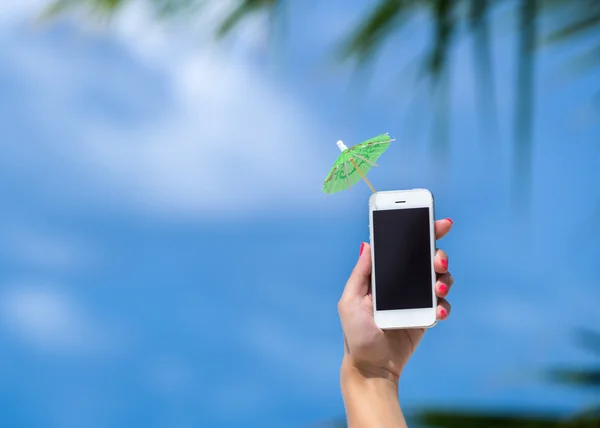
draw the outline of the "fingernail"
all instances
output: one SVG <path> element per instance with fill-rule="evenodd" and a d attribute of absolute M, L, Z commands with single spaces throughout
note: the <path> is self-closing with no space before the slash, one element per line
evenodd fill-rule
<path fill-rule="evenodd" d="M 448 218 L 445 219 L 450 222 L 452 225 L 453 223 L 452 219 Z"/>
<path fill-rule="evenodd" d="M 441 262 L 445 269 L 446 268 L 447 270 L 448 266 L 448 263 L 446 259 L 442 259 Z"/>
<path fill-rule="evenodd" d="M 362 255 L 364 248 L 365 244 L 364 242 L 362 243 L 361 244 L 359 255 L 360 256 Z"/>
<path fill-rule="evenodd" d="M 442 283 L 439 288 L 440 289 L 440 293 L 445 295 L 446 294 L 448 290 L 448 286 L 447 285 Z"/>
<path fill-rule="evenodd" d="M 447 313 L 448 312 L 444 309 L 441 309 L 440 312 L 440 316 L 442 317 L 446 317 Z"/>

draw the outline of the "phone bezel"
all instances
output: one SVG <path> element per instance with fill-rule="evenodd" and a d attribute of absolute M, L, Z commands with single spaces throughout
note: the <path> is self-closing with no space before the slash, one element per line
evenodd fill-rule
<path fill-rule="evenodd" d="M 371 283 L 372 287 L 373 312 L 376 325 L 382 329 L 429 328 L 434 326 L 437 322 L 436 312 L 437 308 L 437 297 L 435 293 L 436 275 L 434 266 L 435 248 L 434 200 L 432 193 L 426 189 L 412 189 L 410 190 L 384 191 L 373 193 L 369 199 L 369 221 L 371 252 L 373 263 Z M 431 278 L 432 308 L 390 310 L 376 311 L 376 276 L 374 258 L 375 245 L 373 233 L 373 212 L 381 210 L 412 209 L 410 208 L 429 208 L 430 220 Z M 400 203 L 396 201 L 405 201 Z"/>

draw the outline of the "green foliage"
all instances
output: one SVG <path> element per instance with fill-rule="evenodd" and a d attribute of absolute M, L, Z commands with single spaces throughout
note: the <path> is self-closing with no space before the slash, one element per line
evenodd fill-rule
<path fill-rule="evenodd" d="M 109 17 L 117 13 L 127 4 L 129 0 L 55 0 L 45 11 L 44 16 L 50 18 L 77 9 L 90 11 L 93 15 L 100 15 Z M 224 20 L 218 29 L 217 36 L 221 37 L 226 35 L 244 19 L 257 12 L 272 10 L 280 3 L 280 0 L 239 0 L 239 4 Z M 165 18 L 177 16 L 180 17 L 191 12 L 199 12 L 202 6 L 206 4 L 208 0 L 146 0 L 159 18 Z M 217 0 L 212 0 L 213 4 Z"/>
<path fill-rule="evenodd" d="M 417 415 L 417 420 L 426 427 L 433 428 L 503 428 L 507 427 L 532 428 L 600 428 L 600 404 L 569 417 L 559 417 L 555 415 L 541 415 L 537 413 L 500 412 L 496 411 L 484 412 L 480 410 L 465 410 L 461 411 L 433 409 L 422 409 Z M 565 385 L 576 386 L 580 388 L 588 387 L 596 389 L 600 387 L 600 367 L 585 369 L 579 368 L 557 369 L 551 369 L 547 372 L 549 380 Z M 575 335 L 576 341 L 580 346 L 600 356 L 600 333 L 589 330 L 578 330 Z"/>
<path fill-rule="evenodd" d="M 413 425 L 425 428 L 600 428 L 600 402 L 599 404 L 572 415 L 545 414 L 534 411 L 520 411 L 465 409 L 422 408 L 412 415 L 416 423 Z M 554 368 L 547 371 L 548 380 L 568 386 L 574 386 L 580 388 L 591 388 L 596 389 L 600 387 L 600 367 L 586 369 L 578 368 L 558 369 Z M 600 356 L 600 333 L 592 330 L 577 330 L 574 335 L 575 341 L 582 349 L 586 349 L 595 355 Z M 341 419 L 330 421 L 330 425 L 319 425 L 325 427 L 347 427 L 346 422 Z"/>
<path fill-rule="evenodd" d="M 342 57 L 347 59 L 353 57 L 357 59 L 359 63 L 364 63 L 399 26 L 413 14 L 418 6 L 418 3 L 413 0 L 384 0 L 375 8 L 371 12 L 358 26 L 343 45 Z"/>
<path fill-rule="evenodd" d="M 446 65 L 452 38 L 460 22 L 457 17 L 464 2 L 451 0 L 382 0 L 351 34 L 343 44 L 342 57 L 346 59 L 356 59 L 359 64 L 363 64 L 372 57 L 381 46 L 388 40 L 390 36 L 420 12 L 424 11 L 429 14 L 433 32 L 432 37 L 433 42 L 423 57 L 423 70 L 436 78 L 441 74 Z M 484 1 L 476 0 L 472 2 L 478 6 L 477 13 L 472 16 L 473 21 L 482 21 L 487 3 Z"/>
<path fill-rule="evenodd" d="M 57 0 L 46 9 L 43 15 L 46 18 L 52 18 L 67 11 L 80 8 L 87 9 L 92 14 L 98 16 L 107 17 L 113 14 L 118 9 L 124 6 L 125 0 Z"/>
<path fill-rule="evenodd" d="M 105 19 L 109 19 L 127 5 L 130 0 L 56 0 L 43 12 L 42 17 L 46 19 L 51 19 L 68 12 L 78 10 L 87 12 L 93 17 Z M 205 4 L 207 0 L 146 0 L 159 18 L 169 18 L 177 16 L 181 17 L 192 12 L 197 12 L 201 6 Z"/>
<path fill-rule="evenodd" d="M 600 418 L 594 417 L 588 417 L 584 418 L 580 417 L 562 419 L 555 416 L 534 414 L 499 412 L 487 412 L 467 410 L 463 412 L 457 411 L 426 410 L 421 411 L 418 417 L 420 423 L 429 428 L 547 428 L 596 428 L 600 427 Z"/>
<path fill-rule="evenodd" d="M 584 387 L 600 388 L 600 368 L 589 368 L 585 369 L 555 369 L 550 372 L 549 375 L 551 379 L 560 383 L 574 385 Z"/>
<path fill-rule="evenodd" d="M 272 10 L 280 3 L 280 0 L 242 0 L 238 6 L 238 7 L 233 10 L 222 23 L 217 32 L 217 37 L 222 37 L 230 33 L 233 28 L 238 25 L 239 22 L 248 16 L 257 12 Z"/>
<path fill-rule="evenodd" d="M 575 341 L 579 347 L 586 350 L 591 353 L 593 353 L 600 357 L 600 333 L 589 329 L 578 329 L 575 334 Z"/>
<path fill-rule="evenodd" d="M 594 0 L 586 0 L 568 1 L 563 0 L 549 3 L 549 7 L 558 7 L 557 12 L 561 13 L 563 17 L 560 21 L 558 27 L 545 37 L 547 42 L 557 42 L 570 41 L 578 37 L 591 35 L 598 37 L 592 33 L 597 33 L 600 28 L 600 3 Z"/>
<path fill-rule="evenodd" d="M 594 38 L 599 41 L 575 56 L 568 64 L 569 68 L 579 74 L 588 72 L 600 64 L 600 1 L 593 0 L 444 0 L 378 0 L 370 12 L 343 40 L 340 57 L 345 60 L 355 60 L 359 67 L 369 62 L 394 33 L 405 28 L 405 24 L 423 12 L 428 18 L 431 41 L 421 55 L 421 74 L 431 78 L 433 84 L 448 97 L 442 77 L 446 74 L 451 58 L 453 43 L 460 35 L 469 35 L 473 40 L 475 82 L 478 98 L 482 140 L 492 140 L 496 119 L 493 66 L 490 39 L 490 19 L 500 6 L 508 5 L 512 7 L 518 22 L 516 27 L 518 43 L 515 53 L 517 65 L 515 87 L 514 132 L 513 191 L 515 206 L 522 207 L 528 204 L 531 179 L 532 149 L 532 124 L 535 106 L 535 79 L 536 47 L 578 41 L 583 37 Z M 246 18 L 257 13 L 274 13 L 285 0 L 239 0 L 237 6 L 226 16 L 217 29 L 216 36 L 221 38 L 229 34 Z M 48 10 L 46 16 L 53 16 L 71 9 L 82 8 L 104 17 L 109 17 L 125 5 L 128 0 L 57 0 Z M 198 9 L 209 0 L 146 0 L 156 11 L 158 16 L 180 15 Z M 554 28 L 546 35 L 542 34 L 539 23 L 544 17 L 549 17 Z M 590 98 L 600 105 L 600 86 Z M 439 103 L 447 104 L 449 100 L 445 99 Z"/>
<path fill-rule="evenodd" d="M 549 379 L 555 382 L 568 385 L 587 388 L 600 389 L 600 363 L 593 367 L 589 367 L 585 368 L 581 367 L 573 368 L 554 368 L 548 371 L 548 375 Z M 586 349 L 590 352 L 600 356 L 600 333 L 589 330 L 581 330 L 576 333 L 576 341 L 580 347 Z"/>
<path fill-rule="evenodd" d="M 565 61 L 565 69 L 570 72 L 570 78 L 574 80 L 584 74 L 594 71 L 598 72 L 600 65 L 600 2 L 595 0 L 546 0 L 547 9 L 556 19 L 552 30 L 540 40 L 540 46 L 563 44 L 573 45 L 583 43 L 584 48 Z M 590 100 L 595 107 L 600 109 L 600 83 L 595 87 L 590 88 Z"/>

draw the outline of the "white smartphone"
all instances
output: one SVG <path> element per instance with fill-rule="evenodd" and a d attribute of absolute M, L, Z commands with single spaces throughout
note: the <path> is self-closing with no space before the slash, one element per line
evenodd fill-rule
<path fill-rule="evenodd" d="M 436 324 L 437 297 L 435 293 L 436 274 L 434 267 L 435 248 L 434 205 L 432 193 L 424 188 L 410 190 L 386 191 L 373 193 L 369 199 L 370 221 L 370 238 L 373 264 L 372 269 L 372 295 L 375 323 L 382 329 L 430 328 Z"/>

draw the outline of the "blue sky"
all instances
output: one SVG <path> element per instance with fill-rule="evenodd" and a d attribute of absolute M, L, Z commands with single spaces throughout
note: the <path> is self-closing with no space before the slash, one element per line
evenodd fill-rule
<path fill-rule="evenodd" d="M 236 38 L 217 45 L 208 40 L 213 11 L 192 26 L 155 24 L 142 8 L 133 6 L 105 29 L 75 16 L 43 27 L 32 22 L 44 1 L 0 6 L 0 232 L 0 392 L 3 419 L 12 426 L 113 427 L 264 426 L 303 426 L 343 414 L 338 382 L 342 340 L 336 312 L 337 300 L 367 232 L 367 185 L 324 199 L 319 187 L 338 150 L 334 142 L 341 138 L 347 145 L 386 131 L 398 139 L 370 175 L 378 190 L 428 186 L 435 194 L 437 217 L 452 216 L 456 227 L 439 246 L 448 251 L 456 284 L 452 291 L 453 316 L 428 333 L 401 381 L 403 405 L 476 406 L 574 410 L 594 397 L 539 381 L 539 371 L 552 364 L 580 365 L 593 360 L 569 341 L 572 328 L 598 324 L 596 263 L 599 237 L 591 218 L 598 209 L 599 155 L 597 113 L 585 106 L 598 76 L 592 73 L 574 83 L 566 83 L 558 71 L 571 51 L 556 48 L 544 50 L 539 63 L 534 140 L 533 196 L 529 223 L 519 228 L 508 197 L 514 68 L 511 40 L 501 23 L 495 31 L 497 89 L 500 133 L 496 142 L 487 146 L 478 132 L 468 42 L 458 44 L 453 69 L 450 150 L 445 161 L 433 156 L 430 129 L 431 111 L 420 87 L 398 77 L 423 39 L 418 31 L 410 40 L 402 33 L 384 50 L 368 84 L 353 85 L 349 68 L 331 65 L 330 55 L 339 35 L 363 12 L 366 2 L 316 2 L 302 13 L 289 9 L 289 27 L 282 42 L 269 42 L 261 17 L 245 25 Z"/>

